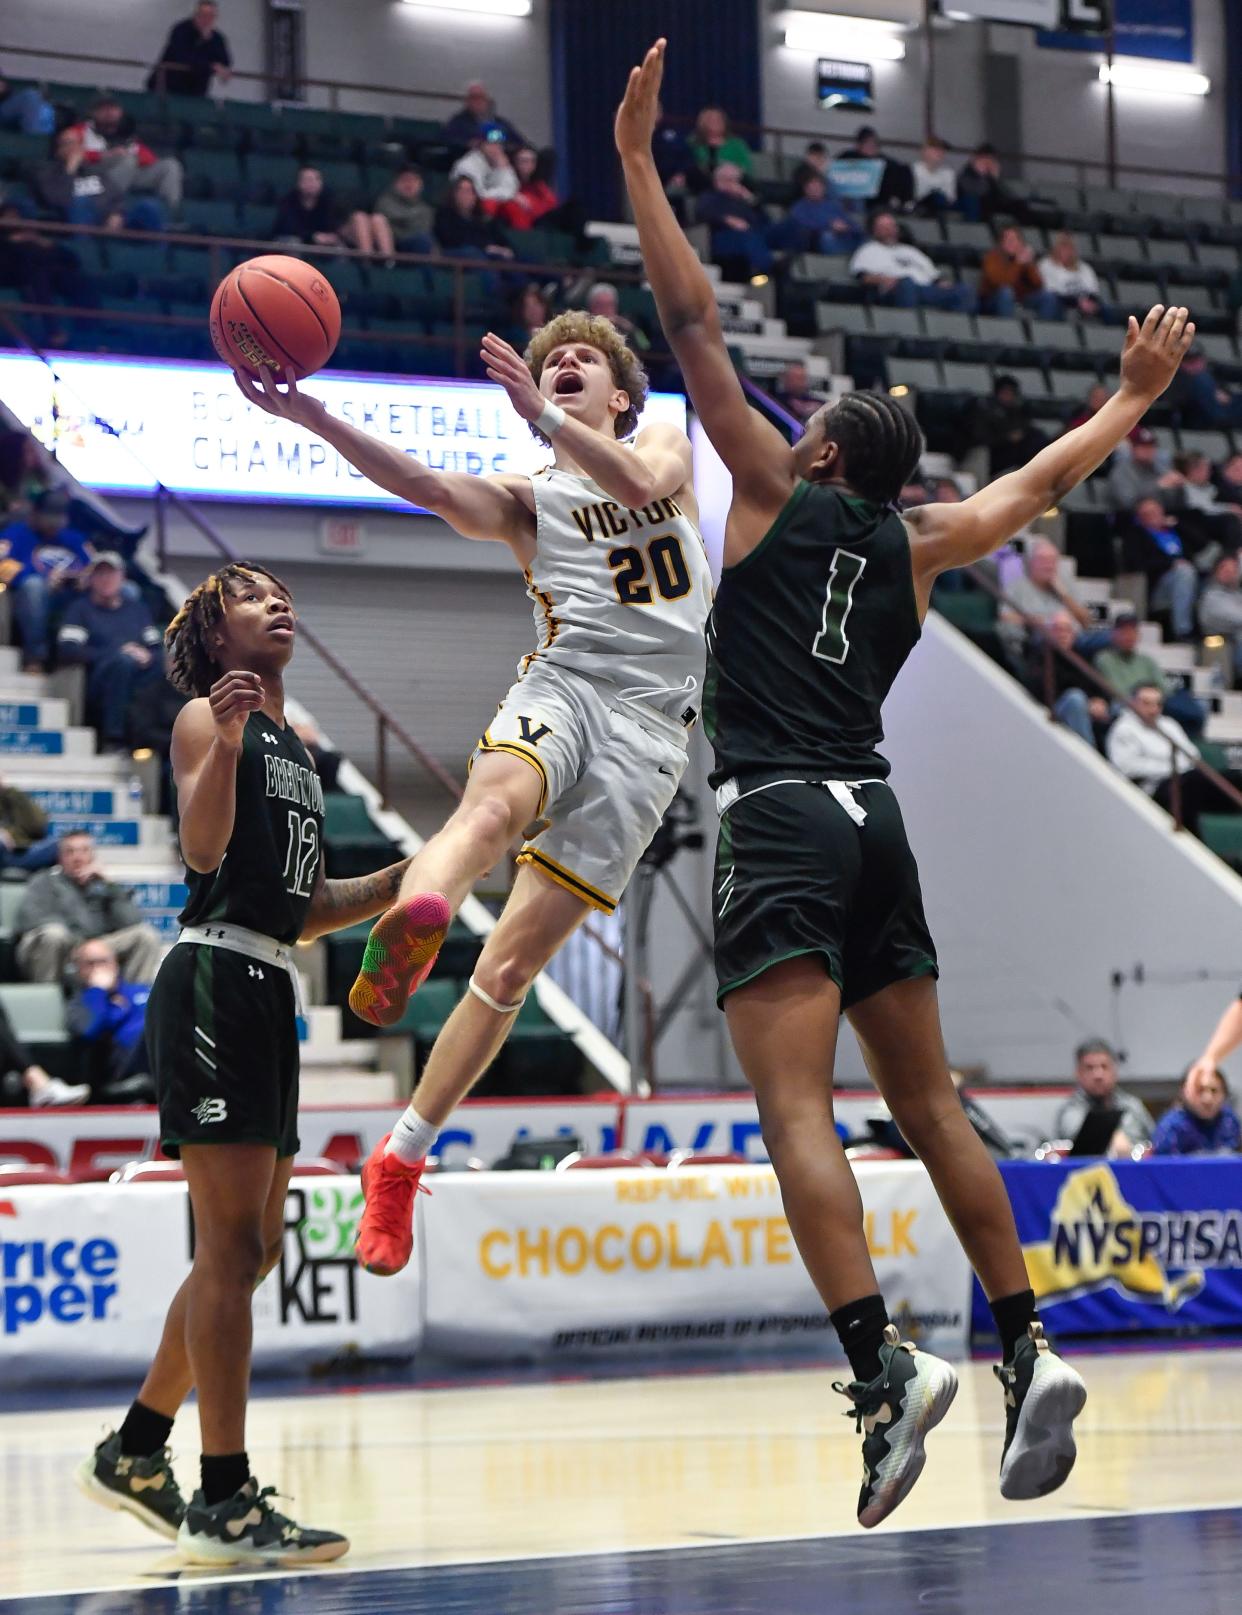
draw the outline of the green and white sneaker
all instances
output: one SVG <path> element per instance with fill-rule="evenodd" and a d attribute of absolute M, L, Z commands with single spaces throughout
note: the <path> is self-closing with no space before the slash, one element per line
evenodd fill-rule
<path fill-rule="evenodd" d="M 1012 1361 L 992 1369 L 1005 1389 L 1006 1433 L 1000 1472 L 1000 1490 L 1005 1499 L 1024 1500 L 1045 1496 L 1061 1486 L 1074 1466 L 1077 1449 L 1071 1424 L 1085 1406 L 1087 1391 L 1081 1376 L 1052 1350 L 1040 1322 L 1033 1322 L 1016 1347 Z"/>
<path fill-rule="evenodd" d="M 260 1489 L 253 1476 L 231 1499 L 208 1507 L 201 1490 L 194 1492 L 177 1536 L 177 1552 L 189 1563 L 211 1565 L 258 1563 L 287 1567 L 332 1561 L 349 1552 L 349 1540 L 341 1534 L 301 1527 L 275 1510 L 269 1499 L 277 1495 L 273 1487 Z"/>
<path fill-rule="evenodd" d="M 864 1478 L 858 1505 L 858 1520 L 863 1527 L 873 1527 L 890 1514 L 908 1495 L 925 1465 L 925 1436 L 944 1418 L 958 1390 L 957 1374 L 949 1364 L 901 1340 L 896 1326 L 889 1324 L 879 1353 L 882 1367 L 880 1375 L 867 1384 L 834 1382 L 833 1388 L 850 1399 L 857 1430 L 863 1437 Z"/>
<path fill-rule="evenodd" d="M 98 1444 L 91 1455 L 74 1471 L 77 1483 L 86 1496 L 112 1510 L 123 1510 L 141 1521 L 164 1538 L 176 1540 L 187 1506 L 172 1470 L 169 1448 L 165 1447 L 149 1457 L 135 1457 L 122 1454 L 120 1432 L 112 1431 Z"/>

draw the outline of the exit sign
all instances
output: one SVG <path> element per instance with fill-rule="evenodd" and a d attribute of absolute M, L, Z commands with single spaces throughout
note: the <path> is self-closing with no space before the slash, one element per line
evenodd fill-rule
<path fill-rule="evenodd" d="M 338 556 L 362 556 L 365 552 L 366 531 L 363 522 L 352 518 L 326 518 L 320 523 L 319 546 L 322 553 Z"/>

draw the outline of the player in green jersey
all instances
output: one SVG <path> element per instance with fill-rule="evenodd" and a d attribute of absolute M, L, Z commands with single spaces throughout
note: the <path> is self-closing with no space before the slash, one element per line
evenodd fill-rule
<path fill-rule="evenodd" d="M 713 289 L 664 196 L 651 153 L 665 46 L 660 40 L 632 73 L 615 132 L 650 284 L 694 407 L 733 480 L 723 571 L 709 627 L 704 722 L 715 751 L 721 829 L 714 895 L 719 992 L 735 1049 L 756 1095 L 763 1131 L 797 1247 L 843 1341 L 855 1378 L 843 1390 L 865 1441 L 859 1522 L 874 1526 L 908 1494 L 924 1464 L 924 1438 L 946 1413 L 957 1386 L 952 1367 L 900 1340 L 880 1296 L 864 1233 L 861 1199 L 832 1122 L 831 1079 L 840 1014 L 849 1016 L 873 1077 L 904 1137 L 920 1155 L 990 1301 L 1002 1343 L 1007 1428 L 999 1479 L 1005 1497 L 1032 1498 L 1059 1487 L 1074 1464 L 1073 1421 L 1086 1399 L 1082 1381 L 1044 1339 L 1002 1179 L 960 1105 L 945 1062 L 935 986 L 937 968 L 912 856 L 879 747 L 881 703 L 919 636 L 936 576 L 987 556 L 1075 487 L 1123 441 L 1170 382 L 1195 333 L 1185 309 L 1157 307 L 1127 327 L 1118 393 L 1089 421 L 968 500 L 898 515 L 897 501 L 924 447 L 915 420 L 886 394 L 852 393 L 815 414 L 795 447 L 748 405 L 725 346 Z"/>

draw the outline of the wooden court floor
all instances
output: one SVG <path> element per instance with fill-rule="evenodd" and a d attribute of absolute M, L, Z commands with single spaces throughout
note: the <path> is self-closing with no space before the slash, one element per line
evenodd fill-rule
<path fill-rule="evenodd" d="M 1078 1545 L 1067 1553 L 1080 1583 L 1041 1591 L 1041 1609 L 1095 1586 L 1094 1555 L 1117 1556 L 1116 1529 L 1083 1524 L 1193 1513 L 1192 1544 L 1211 1540 L 1213 1572 L 1230 1581 L 1228 1598 L 1140 1581 L 1115 1607 L 1128 1615 L 1237 1615 L 1242 1592 L 1242 1351 L 1190 1349 L 1081 1358 L 1091 1397 L 1082 1421 L 1078 1470 L 1060 1494 L 1036 1504 L 1005 1504 L 995 1486 L 1003 1419 L 1000 1391 L 985 1362 L 963 1365 L 961 1391 L 949 1418 L 929 1442 L 929 1464 L 915 1492 L 878 1533 L 861 1533 L 853 1517 L 860 1467 L 857 1437 L 827 1369 L 693 1374 L 453 1389 L 325 1390 L 255 1400 L 248 1444 L 256 1475 L 292 1498 L 295 1518 L 347 1532 L 354 1551 L 331 1571 L 235 1578 L 181 1570 L 166 1546 L 129 1518 L 99 1509 L 76 1492 L 70 1471 L 106 1427 L 117 1422 L 123 1398 L 97 1407 L 0 1413 L 0 1609 L 51 1615 L 62 1610 L 416 1610 L 623 1612 L 839 1609 L 846 1613 L 991 1609 L 1014 1615 L 1027 1607 L 1000 1596 L 989 1563 L 1012 1564 L 1017 1542 L 1046 1558 L 1053 1522 Z M 863 1563 L 895 1565 L 899 1538 L 907 1562 L 968 1538 L 976 1546 L 951 1553 L 958 1593 L 905 1603 L 864 1580 L 844 1604 L 831 1593 Z M 821 1596 L 804 1605 L 793 1589 L 778 1603 L 746 1586 L 773 1557 L 784 1573 L 801 1563 Z M 187 1492 L 197 1477 L 196 1425 L 190 1408 L 173 1431 L 178 1473 Z M 1178 1557 L 1157 1518 L 1140 1538 L 1166 1572 Z M 666 1589 L 635 1601 L 636 1570 Z M 623 1599 L 602 1567 L 627 1566 Z M 986 1552 L 970 1527 L 1000 1530 Z M 1096 1600 L 1092 1615 L 1115 1606 Z"/>

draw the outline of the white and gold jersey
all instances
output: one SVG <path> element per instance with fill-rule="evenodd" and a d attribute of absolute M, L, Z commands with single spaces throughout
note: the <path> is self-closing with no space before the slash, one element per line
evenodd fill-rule
<path fill-rule="evenodd" d="M 561 666 L 614 686 L 622 700 L 644 703 L 678 722 L 689 723 L 698 712 L 705 666 L 704 630 L 713 599 L 708 559 L 698 529 L 673 498 L 664 498 L 638 511 L 622 507 L 589 478 L 552 467 L 531 475 L 537 522 L 537 553 L 525 575 L 539 637 L 538 649 L 521 662 L 521 673 L 535 664 Z"/>

